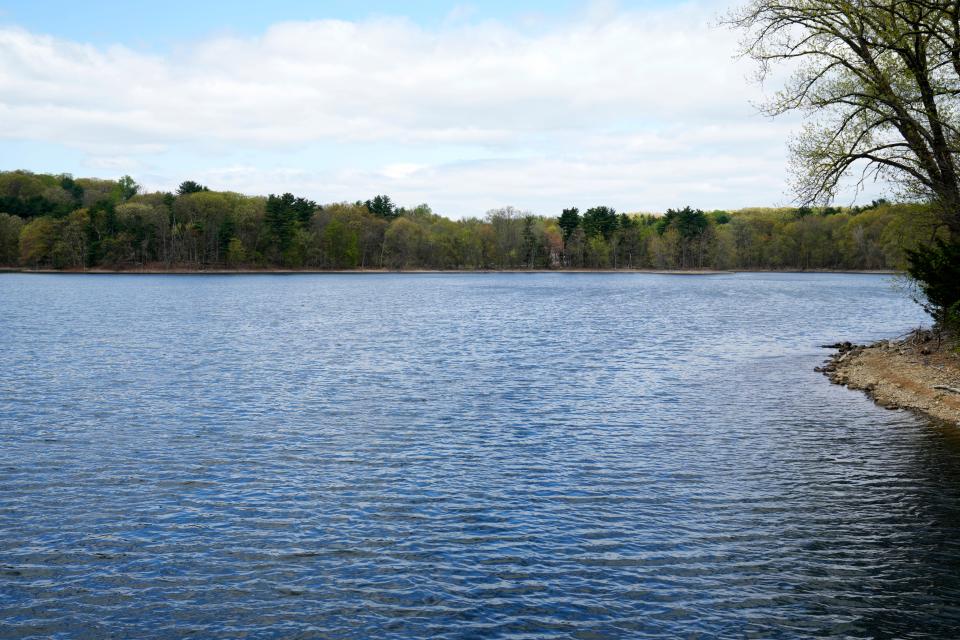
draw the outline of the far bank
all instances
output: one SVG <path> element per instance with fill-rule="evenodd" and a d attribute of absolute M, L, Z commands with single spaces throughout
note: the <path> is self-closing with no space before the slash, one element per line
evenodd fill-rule
<path fill-rule="evenodd" d="M 878 275 L 902 275 L 900 271 L 883 269 L 871 270 L 815 269 L 733 269 L 729 270 L 711 269 L 600 269 L 570 268 L 546 269 L 311 269 L 245 268 L 229 269 L 223 268 L 201 269 L 172 267 L 168 268 L 147 267 L 143 268 L 111 269 L 98 268 L 88 269 L 34 269 L 19 267 L 0 267 L 0 273 L 95 275 L 274 275 L 319 274 L 492 274 L 576 274 L 580 273 L 599 274 L 648 274 L 671 275 L 719 275 L 740 273 L 853 274 Z"/>

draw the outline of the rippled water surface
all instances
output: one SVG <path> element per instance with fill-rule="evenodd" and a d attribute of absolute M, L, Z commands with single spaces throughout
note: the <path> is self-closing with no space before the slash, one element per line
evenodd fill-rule
<path fill-rule="evenodd" d="M 6 274 L 0 285 L 0 637 L 73 638 L 402 638 L 853 637 L 948 638 L 960 636 L 960 439 L 956 430 L 904 412 L 879 409 L 858 393 L 832 386 L 812 370 L 825 356 L 822 343 L 894 336 L 922 323 L 922 312 L 885 277 L 860 275 L 565 275 L 68 276 Z"/>

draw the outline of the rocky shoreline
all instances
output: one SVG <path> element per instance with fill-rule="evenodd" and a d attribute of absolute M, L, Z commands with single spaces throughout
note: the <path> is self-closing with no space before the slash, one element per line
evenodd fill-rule
<path fill-rule="evenodd" d="M 824 346 L 838 351 L 822 365 L 814 370 L 824 373 L 833 383 L 863 391 L 879 405 L 888 409 L 911 409 L 960 426 L 960 356 L 954 342 L 948 341 L 928 330 L 918 330 L 899 340 L 884 340 L 871 345 L 855 345 L 847 342 Z"/>

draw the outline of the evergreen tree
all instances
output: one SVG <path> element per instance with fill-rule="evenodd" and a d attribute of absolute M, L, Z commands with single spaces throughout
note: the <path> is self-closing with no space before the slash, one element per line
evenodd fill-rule
<path fill-rule="evenodd" d="M 393 219 L 398 217 L 398 212 L 396 207 L 388 195 L 377 195 L 373 199 L 365 201 L 365 205 L 370 213 L 376 216 L 387 219 Z"/>
<path fill-rule="evenodd" d="M 209 191 L 209 188 L 196 182 L 191 180 L 188 180 L 181 183 L 176 193 L 181 196 L 188 195 L 194 193 Z"/>
<path fill-rule="evenodd" d="M 265 225 L 277 248 L 281 254 L 288 249 L 295 229 L 296 217 L 296 212 L 293 206 L 296 201 L 295 197 L 290 193 L 286 193 L 281 196 L 270 194 L 266 204 L 264 219 Z"/>
<path fill-rule="evenodd" d="M 538 245 L 534 227 L 534 223 L 535 219 L 533 215 L 529 215 L 524 218 L 523 232 L 522 236 L 524 260 L 529 268 L 533 268 L 536 262 Z"/>
<path fill-rule="evenodd" d="M 581 219 L 578 208 L 574 207 L 563 210 L 561 215 L 558 219 L 558 226 L 560 227 L 564 242 L 568 241 L 571 235 L 581 224 Z"/>
<path fill-rule="evenodd" d="M 588 209 L 583 215 L 582 225 L 587 237 L 601 236 L 608 241 L 618 226 L 618 218 L 615 209 L 605 206 L 599 206 Z"/>

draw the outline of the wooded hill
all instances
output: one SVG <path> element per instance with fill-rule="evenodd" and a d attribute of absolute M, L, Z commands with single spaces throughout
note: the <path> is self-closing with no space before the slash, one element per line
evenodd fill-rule
<path fill-rule="evenodd" d="M 183 182 L 177 193 L 144 193 L 128 175 L 116 181 L 15 171 L 0 173 L 0 266 L 80 270 L 92 268 L 122 269 L 151 268 L 203 269 L 222 268 L 344 269 L 561 269 L 565 268 L 736 269 L 902 269 L 905 265 L 905 250 L 929 242 L 935 233 L 935 220 L 923 205 L 876 202 L 864 207 L 751 209 L 706 212 L 685 207 L 661 215 L 620 213 L 601 205 L 582 212 L 571 207 L 555 215 L 534 214 L 509 207 L 488 211 L 484 217 L 452 220 L 434 213 L 429 206 L 397 207 L 386 195 L 352 203 L 321 204 L 290 194 L 262 197 L 212 191 L 192 181 Z"/>

